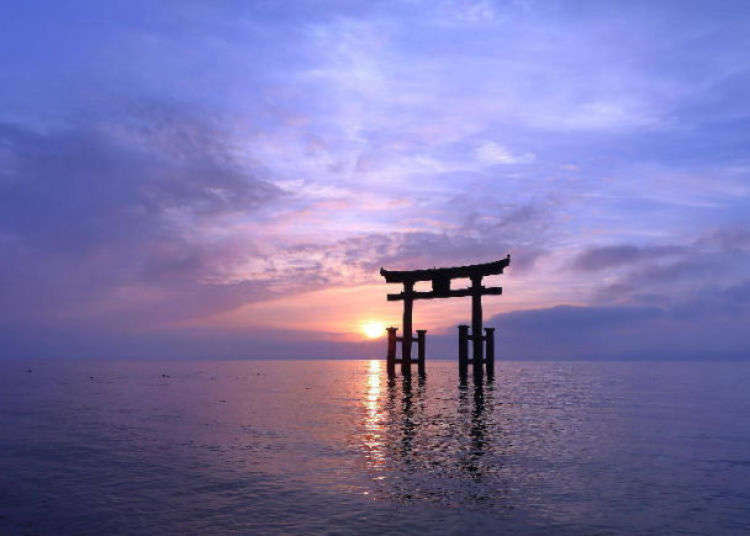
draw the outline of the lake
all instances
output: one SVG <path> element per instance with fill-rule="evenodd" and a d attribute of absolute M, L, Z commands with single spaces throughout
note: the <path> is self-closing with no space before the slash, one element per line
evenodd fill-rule
<path fill-rule="evenodd" d="M 306 534 L 565 534 L 576 535 L 643 534 L 743 534 L 750 529 L 750 362 L 497 362 L 494 380 L 459 382 L 456 362 L 428 361 L 426 378 L 387 380 L 384 361 L 50 361 L 2 363 L 0 383 L 0 534 L 80 535 L 91 534 Z"/>

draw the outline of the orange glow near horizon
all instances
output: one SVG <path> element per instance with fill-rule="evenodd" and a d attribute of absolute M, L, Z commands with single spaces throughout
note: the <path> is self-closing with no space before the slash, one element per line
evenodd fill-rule
<path fill-rule="evenodd" d="M 245 304 L 235 309 L 179 322 L 171 325 L 183 327 L 214 327 L 228 329 L 269 328 L 321 334 L 348 341 L 374 340 L 385 336 L 385 327 L 390 326 L 400 327 L 403 304 L 399 302 L 386 302 L 385 293 L 399 290 L 380 283 L 348 287 L 334 287 L 296 294 L 291 294 L 271 300 Z M 513 292 L 499 299 L 483 299 L 485 320 L 500 312 L 548 307 L 563 302 L 574 305 L 581 302 L 572 296 L 558 295 L 551 301 L 546 299 L 546 294 L 559 290 L 551 283 L 541 290 L 541 284 L 517 277 L 513 283 Z M 421 300 L 414 307 L 414 328 L 427 329 L 434 334 L 446 329 L 452 333 L 456 325 L 466 322 L 472 312 L 469 298 L 449 300 Z"/>

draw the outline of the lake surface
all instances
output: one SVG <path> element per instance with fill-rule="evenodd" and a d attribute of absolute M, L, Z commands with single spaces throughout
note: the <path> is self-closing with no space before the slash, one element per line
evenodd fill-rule
<path fill-rule="evenodd" d="M 0 362 L 0 534 L 82 535 L 87 534 L 359 534 L 550 534 L 593 535 L 622 534 L 742 534 L 750 532 L 750 363 L 708 362 L 559 363 L 497 362 L 494 380 L 460 385 L 456 362 L 428 361 L 426 379 L 388 381 L 383 361 L 94 362 L 90 361 Z"/>

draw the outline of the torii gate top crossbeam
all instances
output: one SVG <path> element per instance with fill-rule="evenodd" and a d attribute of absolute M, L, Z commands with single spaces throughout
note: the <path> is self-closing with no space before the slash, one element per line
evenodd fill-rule
<path fill-rule="evenodd" d="M 420 281 L 439 280 L 449 280 L 455 278 L 467 278 L 500 274 L 510 263 L 510 254 L 505 258 L 494 262 L 488 263 L 454 267 L 404 271 L 386 270 L 381 267 L 380 273 L 385 279 L 387 283 L 403 283 Z"/>
<path fill-rule="evenodd" d="M 380 273 L 385 278 L 387 283 L 400 283 L 404 285 L 404 292 L 397 294 L 387 294 L 388 301 L 423 299 L 444 298 L 491 294 L 498 295 L 502 293 L 502 287 L 485 287 L 481 285 L 481 280 L 484 276 L 501 274 L 510 262 L 510 254 L 506 258 L 490 263 L 462 266 L 456 267 L 406 271 L 391 271 L 381 268 Z M 450 281 L 454 278 L 472 278 L 472 287 L 461 289 L 450 289 Z M 429 281 L 432 280 L 432 291 L 422 292 L 415 292 L 412 287 L 416 281 Z"/>

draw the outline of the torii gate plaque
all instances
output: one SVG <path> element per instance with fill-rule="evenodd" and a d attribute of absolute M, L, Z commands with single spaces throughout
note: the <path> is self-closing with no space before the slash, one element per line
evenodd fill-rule
<path fill-rule="evenodd" d="M 401 362 L 402 374 L 407 375 L 411 373 L 411 350 L 412 342 L 418 342 L 419 351 L 417 360 L 420 374 L 424 372 L 425 340 L 426 330 L 417 330 L 418 336 L 415 340 L 412 336 L 412 314 L 413 300 L 472 296 L 472 312 L 471 335 L 468 331 L 470 326 L 459 325 L 459 372 L 464 375 L 468 368 L 468 364 L 472 364 L 475 374 L 481 374 L 483 363 L 490 374 L 494 366 L 494 328 L 486 328 L 483 336 L 481 295 L 502 295 L 502 287 L 482 287 L 482 277 L 491 275 L 502 274 L 505 267 L 510 264 L 510 254 L 506 258 L 490 263 L 453 267 L 406 271 L 379 270 L 387 283 L 403 283 L 403 292 L 396 294 L 387 294 L 387 301 L 404 301 L 403 320 L 403 337 L 396 337 L 396 327 L 388 328 L 388 375 L 395 374 L 395 363 Z M 455 278 L 469 278 L 472 283 L 471 287 L 452 290 L 449 283 Z M 432 290 L 427 292 L 414 291 L 414 284 L 418 281 L 432 281 Z M 396 359 L 396 349 L 398 341 L 402 343 L 402 356 L 400 360 Z M 471 361 L 468 357 L 468 340 L 472 341 L 473 355 Z M 486 360 L 483 348 L 486 342 Z"/>

